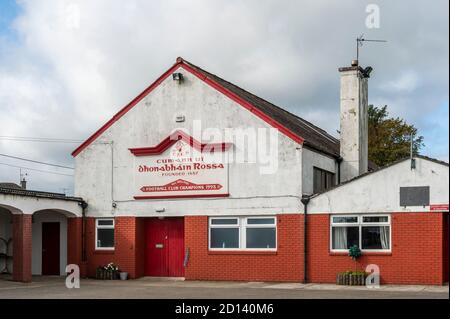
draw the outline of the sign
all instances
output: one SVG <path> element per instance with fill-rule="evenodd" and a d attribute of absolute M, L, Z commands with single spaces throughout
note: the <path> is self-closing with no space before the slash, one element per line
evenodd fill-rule
<path fill-rule="evenodd" d="M 135 199 L 168 198 L 191 197 L 221 197 L 228 196 L 228 165 L 225 160 L 226 152 L 204 152 L 196 150 L 188 143 L 183 140 L 179 140 L 160 154 L 141 156 L 135 157 L 134 173 L 135 181 Z"/>
<path fill-rule="evenodd" d="M 430 205 L 430 211 L 449 211 L 449 204 L 433 204 L 435 205 Z"/>

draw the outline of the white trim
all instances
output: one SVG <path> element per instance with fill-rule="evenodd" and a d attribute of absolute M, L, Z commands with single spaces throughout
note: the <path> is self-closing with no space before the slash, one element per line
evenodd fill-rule
<path fill-rule="evenodd" d="M 348 249 L 333 249 L 333 238 L 332 233 L 333 227 L 358 227 L 359 231 L 359 247 L 362 253 L 392 253 L 392 233 L 391 216 L 388 214 L 350 214 L 342 215 L 338 214 L 334 214 L 330 216 L 329 231 L 330 241 L 329 246 L 330 252 L 335 253 L 348 253 Z M 378 226 L 389 226 L 389 249 L 362 249 L 362 227 L 376 227 Z M 357 217 L 357 223 L 333 223 L 333 217 Z M 363 220 L 364 217 L 388 217 L 388 222 L 370 222 L 364 223 Z"/>
<path fill-rule="evenodd" d="M 97 218 L 95 221 L 95 250 L 104 250 L 111 251 L 115 249 L 115 233 L 114 236 L 114 243 L 113 247 L 99 247 L 98 244 L 98 229 L 111 229 L 115 230 L 115 219 L 113 218 Z M 101 220 L 112 220 L 112 225 L 100 225 L 97 223 Z"/>
<path fill-rule="evenodd" d="M 225 217 L 217 216 L 209 217 L 208 226 L 208 251 L 228 251 L 259 252 L 277 252 L 278 242 L 277 234 L 278 236 L 277 225 L 277 217 L 272 215 L 273 216 L 245 216 L 237 217 L 239 216 L 228 217 L 230 216 Z M 275 228 L 275 248 L 246 248 L 246 232 L 247 228 Z M 211 248 L 211 228 L 238 228 L 238 248 Z M 211 221 L 215 219 L 237 219 L 239 223 L 232 225 L 213 225 Z M 274 220 L 274 224 L 248 224 L 246 220 L 251 219 L 269 219 L 269 218 Z"/>

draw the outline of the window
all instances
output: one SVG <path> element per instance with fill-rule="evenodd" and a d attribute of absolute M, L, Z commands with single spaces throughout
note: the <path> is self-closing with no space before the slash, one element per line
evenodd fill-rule
<path fill-rule="evenodd" d="M 314 167 L 313 170 L 313 191 L 314 193 L 318 193 L 323 191 L 334 186 L 335 184 L 335 174 L 325 170 Z"/>
<path fill-rule="evenodd" d="M 219 218 L 210 218 L 209 227 L 209 248 L 213 250 L 220 249 L 245 250 L 276 250 L 276 217 L 221 217 Z"/>
<path fill-rule="evenodd" d="M 347 216 L 331 216 L 331 250 L 336 251 L 346 251 L 351 247 L 355 245 L 358 246 L 361 250 L 374 251 L 390 251 L 391 245 L 390 216 L 386 215 L 377 216 L 377 215 L 351 215 Z"/>
<path fill-rule="evenodd" d="M 210 219 L 210 248 L 220 248 L 224 249 L 235 248 L 239 248 L 239 218 L 219 218 L 215 219 Z"/>
<path fill-rule="evenodd" d="M 97 219 L 96 222 L 96 249 L 110 250 L 114 249 L 114 219 Z"/>

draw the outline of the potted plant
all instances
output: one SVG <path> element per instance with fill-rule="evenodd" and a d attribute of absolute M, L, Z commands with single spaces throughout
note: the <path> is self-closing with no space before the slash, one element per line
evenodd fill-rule
<path fill-rule="evenodd" d="M 355 270 L 353 271 L 348 271 L 340 273 L 337 274 L 337 278 L 336 280 L 338 285 L 364 285 L 365 283 L 365 279 L 368 275 L 363 271 L 358 271 L 356 268 L 357 260 L 362 254 L 361 250 L 360 249 L 357 245 L 355 245 L 349 248 L 349 255 L 355 262 Z"/>
<path fill-rule="evenodd" d="M 119 275 L 119 267 L 113 263 L 112 262 L 107 265 L 98 267 L 96 271 L 96 277 L 97 279 L 106 280 L 113 280 L 118 279 Z"/>

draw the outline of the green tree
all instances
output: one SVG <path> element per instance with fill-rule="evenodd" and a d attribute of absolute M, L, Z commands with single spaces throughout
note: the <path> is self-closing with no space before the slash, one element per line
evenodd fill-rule
<path fill-rule="evenodd" d="M 414 136 L 413 141 L 413 155 L 419 154 L 420 149 L 424 147 L 423 136 L 419 136 L 417 133 L 418 130 L 412 125 L 407 124 L 404 120 L 398 117 L 394 118 L 390 117 L 386 106 L 380 108 L 369 105 L 368 113 L 369 119 L 369 141 L 368 145 L 369 159 L 379 166 L 384 166 L 396 161 L 410 156 L 411 140 L 411 134 Z"/>

